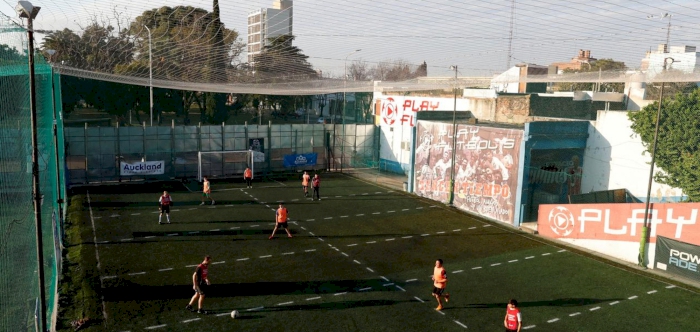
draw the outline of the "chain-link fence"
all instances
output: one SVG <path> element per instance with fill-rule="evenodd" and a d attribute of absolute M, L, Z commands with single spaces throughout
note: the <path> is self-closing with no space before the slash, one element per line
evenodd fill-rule
<path fill-rule="evenodd" d="M 38 268 L 37 232 L 32 185 L 32 134 L 30 96 L 30 79 L 27 31 L 0 14 L 0 327 L 1 331 L 35 331 L 40 292 Z M 60 260 L 62 207 L 59 202 L 65 183 L 61 175 L 63 162 L 63 150 L 59 85 L 58 77 L 41 55 L 35 54 L 35 82 L 36 94 L 38 163 L 41 204 L 40 209 L 45 279 L 47 317 L 51 321 L 56 309 L 57 284 L 61 264 Z M 46 326 L 54 326 L 53 321 Z"/>

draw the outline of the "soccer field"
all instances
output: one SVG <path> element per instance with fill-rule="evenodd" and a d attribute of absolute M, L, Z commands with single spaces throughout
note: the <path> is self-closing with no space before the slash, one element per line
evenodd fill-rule
<path fill-rule="evenodd" d="M 199 206 L 201 195 L 194 187 L 168 188 L 175 202 L 171 212 L 172 224 L 158 225 L 157 200 L 163 189 L 156 185 L 104 188 L 90 192 L 85 210 L 94 220 L 106 317 L 106 329 L 112 331 L 231 331 L 235 330 L 336 331 L 489 331 L 502 330 L 506 304 L 510 298 L 516 298 L 523 313 L 524 331 L 673 331 L 698 329 L 693 317 L 699 314 L 696 293 L 557 247 L 504 225 L 479 220 L 433 202 L 336 174 L 322 174 L 321 202 L 304 197 L 298 180 L 255 182 L 251 190 L 242 183 L 213 183 L 214 205 Z M 212 285 L 204 304 L 208 316 L 184 310 L 193 293 L 191 277 L 204 255 L 212 255 L 209 274 Z M 436 258 L 443 258 L 449 279 L 447 290 L 452 296 L 443 311 L 437 311 L 430 278 Z M 292 239 L 282 231 L 272 240 L 267 240 L 274 225 L 274 211 L 281 200 L 289 210 Z M 228 314 L 237 309 L 242 315 L 234 320 Z M 92 326 L 87 330 L 99 330 L 104 326 Z"/>

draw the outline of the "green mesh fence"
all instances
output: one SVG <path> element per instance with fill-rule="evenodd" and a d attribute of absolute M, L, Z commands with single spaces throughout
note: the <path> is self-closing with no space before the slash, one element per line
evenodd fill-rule
<path fill-rule="evenodd" d="M 32 195 L 32 137 L 30 113 L 30 99 L 27 31 L 14 23 L 7 17 L 0 14 L 0 331 L 36 331 L 35 318 L 39 296 L 39 279 L 37 259 L 35 218 Z M 57 285 L 60 265 L 61 213 L 58 188 L 64 194 L 62 128 L 60 118 L 58 122 L 58 145 L 54 145 L 54 114 L 60 114 L 60 94 L 53 87 L 58 78 L 53 74 L 50 66 L 40 54 L 36 53 L 35 62 L 35 74 L 39 159 L 40 191 L 43 196 L 41 211 L 46 297 L 48 328 L 54 326 L 57 298 Z M 56 157 L 56 146 L 58 146 L 58 164 Z"/>

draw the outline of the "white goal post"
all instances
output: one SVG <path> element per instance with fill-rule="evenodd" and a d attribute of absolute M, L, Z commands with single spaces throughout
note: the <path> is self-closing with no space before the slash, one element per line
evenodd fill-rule
<path fill-rule="evenodd" d="M 254 178 L 255 174 L 254 151 L 248 150 L 238 150 L 236 151 L 198 151 L 198 171 L 197 175 L 198 181 L 202 181 L 203 176 L 216 177 L 226 177 L 228 168 L 240 169 L 234 173 L 242 174 L 246 167 L 250 167 Z M 235 167 L 237 163 L 239 167 Z"/>

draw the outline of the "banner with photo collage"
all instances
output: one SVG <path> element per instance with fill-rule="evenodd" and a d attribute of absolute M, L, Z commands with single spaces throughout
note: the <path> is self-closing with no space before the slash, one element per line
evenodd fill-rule
<path fill-rule="evenodd" d="M 519 152 L 523 134 L 523 130 L 459 124 L 457 128 L 455 159 L 455 182 L 454 205 L 463 210 L 508 223 L 513 223 L 515 208 L 515 192 L 517 188 Z M 445 202 L 449 201 L 453 141 L 452 124 L 439 122 L 418 121 L 415 166 L 415 191 L 418 195 L 438 201 Z"/>

